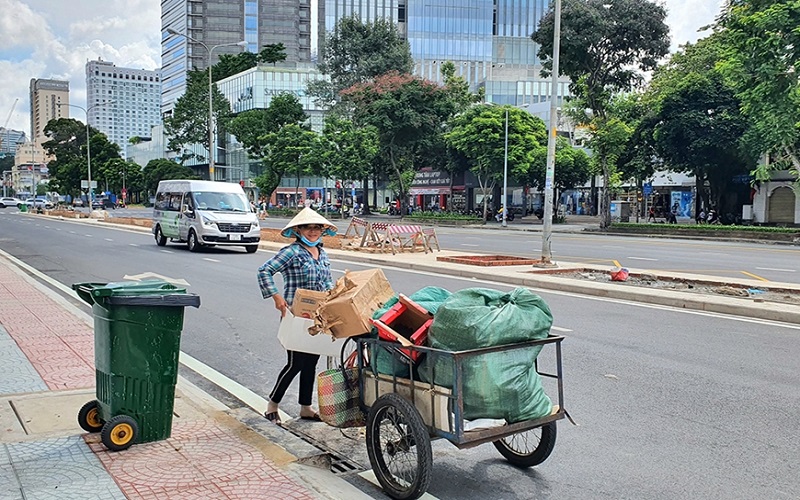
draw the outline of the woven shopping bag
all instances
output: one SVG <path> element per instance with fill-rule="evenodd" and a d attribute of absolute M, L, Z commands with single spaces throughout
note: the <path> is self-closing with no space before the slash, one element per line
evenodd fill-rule
<path fill-rule="evenodd" d="M 360 407 L 359 369 L 354 366 L 357 352 L 352 353 L 348 359 L 344 362 L 344 347 L 341 354 L 342 361 L 341 366 L 321 372 L 317 379 L 319 414 L 321 419 L 330 426 L 341 428 L 366 426 L 365 414 Z"/>

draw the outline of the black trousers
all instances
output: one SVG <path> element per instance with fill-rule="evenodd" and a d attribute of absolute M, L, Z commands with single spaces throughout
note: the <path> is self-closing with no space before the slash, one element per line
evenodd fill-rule
<path fill-rule="evenodd" d="M 312 397 L 316 373 L 316 368 L 320 355 L 293 351 L 287 351 L 288 360 L 286 364 L 279 374 L 276 384 L 269 396 L 270 400 L 276 403 L 280 403 L 286 391 L 291 383 L 298 373 L 300 374 L 300 382 L 298 402 L 300 405 L 309 406 L 312 404 Z"/>

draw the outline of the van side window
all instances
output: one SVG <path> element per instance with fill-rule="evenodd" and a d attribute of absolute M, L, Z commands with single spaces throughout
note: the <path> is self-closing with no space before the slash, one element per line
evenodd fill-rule
<path fill-rule="evenodd" d="M 180 211 L 181 197 L 181 193 L 171 193 L 170 196 L 169 211 Z"/>
<path fill-rule="evenodd" d="M 193 193 L 189 192 L 185 194 L 183 198 L 183 202 L 186 206 L 188 210 L 193 212 L 194 210 Z"/>
<path fill-rule="evenodd" d="M 168 209 L 169 193 L 159 192 L 156 197 L 155 204 L 155 210 L 163 211 Z"/>

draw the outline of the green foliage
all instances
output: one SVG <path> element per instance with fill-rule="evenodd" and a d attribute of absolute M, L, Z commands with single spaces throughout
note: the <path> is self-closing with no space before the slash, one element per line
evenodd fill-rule
<path fill-rule="evenodd" d="M 256 109 L 243 112 L 231 120 L 227 128 L 245 148 L 252 159 L 262 159 L 267 152 L 268 143 L 266 139 L 268 133 L 275 132 L 287 124 L 304 122 L 308 117 L 305 113 L 302 106 L 297 97 L 291 94 L 285 93 L 272 97 L 268 109 Z"/>
<path fill-rule="evenodd" d="M 724 38 L 724 56 L 719 66 L 728 83 L 734 89 L 751 124 L 745 142 L 752 156 L 757 157 L 767 152 L 774 161 L 773 168 L 785 169 L 790 167 L 796 174 L 800 172 L 800 155 L 797 150 L 800 143 L 800 83 L 797 69 L 800 65 L 800 54 L 797 49 L 800 45 L 800 0 L 732 0 L 726 6 L 717 26 Z M 769 178 L 766 166 L 762 166 L 758 178 Z"/>
<path fill-rule="evenodd" d="M 322 154 L 321 163 L 325 164 L 324 176 L 347 180 L 359 180 L 364 179 L 370 174 L 372 165 L 379 151 L 379 139 L 378 130 L 373 126 L 358 127 L 352 120 L 331 113 L 326 118 L 321 142 L 316 154 Z"/>
<path fill-rule="evenodd" d="M 636 223 L 615 223 L 610 226 L 614 228 L 626 229 L 657 230 L 660 232 L 695 232 L 720 233 L 739 232 L 785 234 L 798 234 L 797 228 L 790 228 L 759 226 L 716 225 L 706 225 L 657 224 L 659 225 Z"/>
<path fill-rule="evenodd" d="M 281 127 L 277 131 L 266 134 L 265 141 L 268 145 L 268 153 L 262 160 L 267 172 L 258 177 L 261 184 L 257 184 L 263 193 L 270 195 L 277 187 L 282 177 L 287 174 L 294 174 L 296 181 L 296 186 L 299 186 L 300 177 L 309 172 L 309 155 L 312 150 L 316 135 L 313 131 L 306 129 L 295 123 L 291 123 Z"/>
<path fill-rule="evenodd" d="M 146 187 L 141 167 L 133 161 L 127 161 L 120 158 L 114 158 L 98 166 L 97 172 L 93 171 L 93 178 L 98 180 L 98 185 L 115 193 L 120 193 L 123 186 L 123 181 L 128 192 L 132 193 L 144 191 Z"/>
<path fill-rule="evenodd" d="M 182 179 L 199 179 L 190 168 L 179 164 L 171 160 L 165 159 L 155 159 L 148 162 L 142 172 L 144 188 L 151 193 L 155 193 L 157 189 L 158 184 L 161 180 Z"/>
<path fill-rule="evenodd" d="M 86 125 L 76 120 L 63 118 L 56 120 L 52 120 L 46 125 L 44 132 L 51 139 L 43 143 L 43 147 L 48 155 L 52 155 L 56 158 L 48 163 L 49 177 L 49 190 L 74 196 L 80 195 L 80 181 L 88 179 L 88 170 L 86 150 L 86 144 L 87 132 Z M 107 161 L 119 159 L 119 147 L 115 144 L 110 142 L 106 136 L 89 126 L 89 133 L 91 138 L 90 149 L 92 168 L 92 180 L 98 180 L 97 172 Z"/>
<path fill-rule="evenodd" d="M 445 135 L 448 145 L 453 149 L 464 156 L 472 172 L 477 178 L 485 199 L 484 210 L 488 209 L 486 199 L 496 183 L 502 181 L 503 177 L 505 153 L 505 126 L 506 112 L 508 117 L 508 171 L 510 176 L 535 182 L 540 182 L 538 172 L 544 172 L 546 159 L 547 132 L 543 121 L 527 112 L 511 106 L 503 106 L 477 105 L 454 117 L 450 122 L 451 130 Z"/>
<path fill-rule="evenodd" d="M 275 65 L 278 62 L 286 60 L 286 51 L 285 47 L 281 42 L 276 44 L 269 44 L 264 46 L 258 55 L 258 62 Z"/>
<path fill-rule="evenodd" d="M 340 19 L 333 30 L 327 33 L 321 48 L 319 70 L 330 77 L 330 82 L 320 80 L 308 85 L 307 91 L 321 104 L 329 106 L 336 102 L 339 92 L 356 84 L 365 83 L 380 75 L 391 72 L 406 74 L 412 72 L 413 64 L 409 43 L 398 33 L 396 25 L 388 19 L 379 18 L 373 22 L 363 23 L 357 15 Z"/>
<path fill-rule="evenodd" d="M 669 27 L 665 24 L 666 12 L 665 6 L 646 0 L 564 0 L 562 9 L 560 57 L 560 74 L 570 77 L 572 94 L 583 98 L 596 115 L 603 116 L 610 96 L 617 92 L 628 91 L 642 81 L 641 72 L 653 70 L 659 60 L 669 52 Z M 532 36 L 533 41 L 540 45 L 539 56 L 546 71 L 552 69 L 554 22 L 554 12 L 552 7 L 540 22 L 539 28 Z"/>
<path fill-rule="evenodd" d="M 438 133 L 445 121 L 453 112 L 453 104 L 444 88 L 433 83 L 411 75 L 393 72 L 376 77 L 373 82 L 355 85 L 342 91 L 342 98 L 348 103 L 354 105 L 354 121 L 359 124 L 372 125 L 377 130 L 382 152 L 388 156 L 388 162 L 392 169 L 392 180 L 397 182 L 397 186 L 401 199 L 405 198 L 409 181 L 406 172 L 410 172 L 413 179 L 415 155 L 426 139 Z"/>
<path fill-rule="evenodd" d="M 171 151 L 181 152 L 184 146 L 191 144 L 202 144 L 210 151 L 208 142 L 209 128 L 208 118 L 209 112 L 208 73 L 204 71 L 188 71 L 187 76 L 187 85 L 185 93 L 176 102 L 172 115 L 164 120 L 164 127 L 165 133 L 169 139 L 168 146 Z M 231 118 L 231 107 L 228 101 L 215 85 L 212 87 L 213 97 L 213 115 L 218 131 L 225 130 Z"/>

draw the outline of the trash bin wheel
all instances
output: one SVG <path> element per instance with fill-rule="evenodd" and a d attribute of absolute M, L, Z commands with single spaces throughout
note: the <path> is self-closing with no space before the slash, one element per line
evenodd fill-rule
<path fill-rule="evenodd" d="M 134 419 L 126 415 L 118 415 L 109 420 L 103 425 L 101 433 L 101 441 L 110 451 L 121 451 L 127 449 L 135 442 L 139 432 L 138 425 Z"/>
<path fill-rule="evenodd" d="M 90 433 L 95 433 L 100 431 L 104 424 L 103 420 L 99 416 L 98 400 L 92 400 L 83 405 L 78 414 L 78 422 L 81 428 Z"/>
<path fill-rule="evenodd" d="M 430 436 L 421 416 L 410 403 L 397 394 L 389 393 L 378 398 L 370 409 L 367 419 L 366 438 L 368 456 L 376 476 L 384 491 L 392 498 L 402 500 L 419 498 L 427 489 L 430 483 L 432 472 L 432 454 Z"/>
<path fill-rule="evenodd" d="M 550 422 L 540 427 L 508 436 L 493 443 L 499 452 L 513 465 L 525 468 L 539 465 L 547 459 L 553 450 L 555 444 L 557 432 L 556 422 Z"/>

